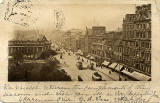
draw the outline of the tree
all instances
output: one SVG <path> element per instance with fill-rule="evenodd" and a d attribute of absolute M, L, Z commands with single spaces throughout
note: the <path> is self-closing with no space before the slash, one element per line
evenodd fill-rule
<path fill-rule="evenodd" d="M 49 57 L 50 55 L 54 56 L 58 54 L 57 53 L 55 50 L 50 49 L 46 51 L 41 54 L 40 57 L 41 59 L 45 59 Z"/>
<path fill-rule="evenodd" d="M 16 51 L 13 55 L 13 59 L 17 62 L 21 62 L 23 59 L 23 53 L 20 51 Z"/>

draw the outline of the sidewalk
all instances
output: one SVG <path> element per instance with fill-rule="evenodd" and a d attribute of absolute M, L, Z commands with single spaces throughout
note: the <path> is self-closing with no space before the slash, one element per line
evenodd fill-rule
<path fill-rule="evenodd" d="M 119 73 L 114 71 L 113 73 L 112 71 L 110 75 L 109 72 L 110 71 L 112 70 L 110 69 L 105 67 L 99 68 L 101 67 L 96 67 L 96 70 L 105 74 L 108 75 L 108 76 L 116 81 L 119 81 Z M 120 74 L 120 79 L 121 77 L 122 81 L 125 81 L 126 78 L 128 82 L 130 79 L 129 78 L 125 76 Z"/>

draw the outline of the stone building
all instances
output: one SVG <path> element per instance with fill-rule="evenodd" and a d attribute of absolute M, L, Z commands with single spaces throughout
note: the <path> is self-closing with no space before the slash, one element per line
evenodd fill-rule
<path fill-rule="evenodd" d="M 112 40 L 113 41 L 112 46 L 113 50 L 113 54 L 112 59 L 115 61 L 113 62 L 122 63 L 122 53 L 123 47 L 123 43 L 122 39 L 123 41 L 123 36 L 122 31 L 117 31 L 119 32 L 114 32 L 114 36 Z"/>
<path fill-rule="evenodd" d="M 90 55 L 95 57 L 95 61 L 98 62 L 103 62 L 105 60 L 110 61 L 113 59 L 114 53 L 113 55 L 114 50 L 115 46 L 114 48 L 114 43 L 117 38 L 119 39 L 118 35 L 119 35 L 118 33 L 122 34 L 121 30 L 120 32 L 115 31 L 107 32 L 106 31 L 105 27 L 101 26 L 93 26 L 92 29 L 88 29 L 87 27 L 86 31 L 85 40 L 86 41 L 85 46 L 88 53 Z"/>
<path fill-rule="evenodd" d="M 138 6 L 137 5 L 135 14 L 126 14 L 125 18 L 123 21 L 123 35 L 124 33 L 123 45 L 122 62 L 125 63 L 126 67 L 130 68 L 129 69 L 129 71 L 136 71 L 150 76 L 151 74 L 151 4 L 147 4 L 147 5 Z"/>
<path fill-rule="evenodd" d="M 89 54 L 91 54 L 93 52 L 92 48 L 92 44 L 97 42 L 98 41 L 96 40 L 101 38 L 100 34 L 101 35 L 105 34 L 106 31 L 105 26 L 93 26 L 92 29 L 90 29 L 86 28 L 86 32 L 85 37 L 86 39 L 84 40 L 88 43 L 85 43 L 85 47 L 86 45 L 85 50 L 89 50 L 87 51 L 85 51 Z"/>
<path fill-rule="evenodd" d="M 84 37 L 83 39 L 84 36 L 82 32 L 83 31 L 81 31 L 77 29 L 73 29 L 75 30 L 70 30 L 65 33 L 63 37 L 63 48 L 65 48 L 67 50 L 71 50 L 72 52 L 76 52 L 80 49 L 83 49 L 84 51 Z"/>
<path fill-rule="evenodd" d="M 106 58 L 104 57 L 106 57 L 105 53 L 106 47 L 105 43 L 107 38 L 105 37 L 107 37 L 106 34 L 101 34 L 103 35 L 95 35 L 96 41 L 92 43 L 91 48 L 91 53 L 90 54 L 95 57 L 95 61 L 98 62 L 103 62 Z"/>
<path fill-rule="evenodd" d="M 9 54 L 7 55 L 12 56 L 17 55 L 15 56 L 21 55 L 24 57 L 22 58 L 29 59 L 34 59 L 38 58 L 41 54 L 41 53 L 50 49 L 51 47 L 51 42 L 47 40 L 48 39 L 44 36 L 42 36 L 37 39 L 33 40 L 33 37 L 32 40 L 28 39 L 29 40 L 24 40 L 24 37 L 21 41 L 21 39 L 17 39 L 11 40 L 8 42 Z"/>

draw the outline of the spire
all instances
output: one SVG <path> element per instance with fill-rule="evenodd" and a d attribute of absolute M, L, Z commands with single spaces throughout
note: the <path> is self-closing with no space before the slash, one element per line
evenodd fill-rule
<path fill-rule="evenodd" d="M 86 35 L 88 35 L 88 29 L 86 25 Z"/>

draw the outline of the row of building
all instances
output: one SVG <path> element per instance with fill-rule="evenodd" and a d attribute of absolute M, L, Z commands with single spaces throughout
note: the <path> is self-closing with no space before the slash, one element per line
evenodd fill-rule
<path fill-rule="evenodd" d="M 73 30 L 67 31 L 61 41 L 63 48 L 76 52 L 80 49 L 82 51 L 84 56 L 86 56 L 90 55 L 95 57 L 95 61 L 98 62 L 103 62 L 104 60 L 112 62 L 116 62 L 125 65 L 130 72 L 135 71 L 151 76 L 151 6 L 152 5 L 149 4 L 145 5 L 137 6 L 136 9 L 135 13 L 131 14 L 126 14 L 124 19 L 123 20 L 122 30 L 111 31 L 111 32 L 106 31 L 106 27 L 104 26 L 94 26 L 91 28 L 87 28 L 86 26 L 86 30 L 83 32 L 84 31 Z"/>

